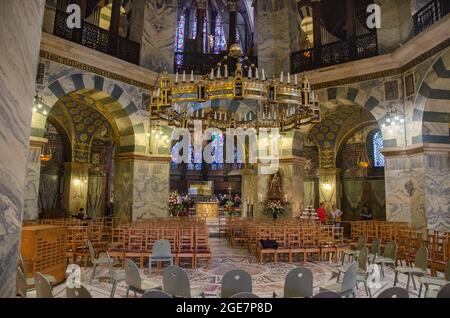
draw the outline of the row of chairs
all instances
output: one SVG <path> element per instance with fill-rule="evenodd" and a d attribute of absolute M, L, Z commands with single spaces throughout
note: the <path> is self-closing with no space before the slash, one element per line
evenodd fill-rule
<path fill-rule="evenodd" d="M 169 249 L 170 253 L 165 252 L 166 256 L 172 256 L 175 264 L 179 265 L 182 260 L 189 260 L 192 268 L 196 268 L 201 261 L 206 261 L 208 267 L 212 265 L 212 254 L 209 245 L 209 233 L 206 224 L 194 226 L 174 228 L 162 226 L 142 227 L 132 227 L 124 226 L 112 229 L 112 239 L 108 249 L 110 256 L 121 261 L 123 266 L 126 258 L 130 258 L 137 259 L 140 267 L 143 268 L 146 259 L 150 260 L 155 243 L 164 241 L 166 245 L 160 248 L 167 250 Z"/>

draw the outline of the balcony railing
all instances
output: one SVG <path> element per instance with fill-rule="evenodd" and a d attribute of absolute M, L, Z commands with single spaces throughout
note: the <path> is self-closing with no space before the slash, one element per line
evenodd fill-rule
<path fill-rule="evenodd" d="M 117 35 L 115 35 L 99 27 L 84 21 L 83 21 L 80 29 L 70 29 L 67 24 L 68 13 L 56 11 L 54 30 L 54 35 L 79 44 L 92 49 L 115 57 L 134 64 L 139 64 L 139 59 L 140 45 L 137 43 Z"/>
<path fill-rule="evenodd" d="M 361 35 L 356 38 L 356 47 L 355 54 L 351 54 L 350 46 L 348 41 L 341 41 L 323 45 L 321 48 L 321 56 L 316 57 L 314 48 L 309 49 L 293 53 L 291 56 L 291 73 L 298 73 L 310 70 L 339 64 L 371 57 L 378 55 L 378 44 L 376 32 L 372 32 L 368 34 Z"/>
<path fill-rule="evenodd" d="M 427 4 L 421 9 L 413 16 L 414 31 L 416 35 L 422 32 L 445 16 L 450 12 L 450 0 L 433 0 Z"/>
<path fill-rule="evenodd" d="M 191 53 L 183 52 L 176 52 L 174 59 L 174 68 L 175 72 L 181 73 L 184 71 L 189 74 L 193 70 L 195 75 L 205 75 L 210 73 L 212 68 L 216 69 L 218 64 L 223 60 L 224 54 Z M 228 66 L 229 71 L 229 75 L 233 75 L 235 70 L 236 59 L 234 62 L 229 61 Z M 250 63 L 257 65 L 257 57 L 249 57 Z"/>

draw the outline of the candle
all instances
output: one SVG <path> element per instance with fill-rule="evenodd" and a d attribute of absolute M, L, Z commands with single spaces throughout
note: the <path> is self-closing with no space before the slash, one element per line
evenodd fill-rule
<path fill-rule="evenodd" d="M 179 74 L 177 70 L 176 74 L 175 83 L 178 84 L 178 82 Z"/>
<path fill-rule="evenodd" d="M 183 73 L 182 82 L 185 83 L 186 81 L 186 73 L 184 70 Z"/>
<path fill-rule="evenodd" d="M 299 75 L 295 74 L 295 86 L 298 86 L 298 76 Z"/>
<path fill-rule="evenodd" d="M 290 73 L 288 73 L 287 82 L 287 84 L 290 84 L 291 82 L 291 78 Z"/>
<path fill-rule="evenodd" d="M 204 118 L 204 109 L 202 109 L 202 118 Z"/>
<path fill-rule="evenodd" d="M 260 201 L 262 204 L 263 200 L 263 196 L 264 195 L 260 194 Z"/>
<path fill-rule="evenodd" d="M 221 77 L 221 69 L 222 68 L 218 67 L 217 74 L 217 78 L 220 79 Z"/>
<path fill-rule="evenodd" d="M 242 114 L 239 114 L 239 122 L 243 121 L 242 120 Z"/>
<path fill-rule="evenodd" d="M 225 77 L 228 78 L 228 65 L 225 65 Z"/>
<path fill-rule="evenodd" d="M 288 196 L 289 195 L 285 194 L 285 201 L 287 204 L 288 200 Z"/>
<path fill-rule="evenodd" d="M 210 80 L 214 80 L 214 69 L 212 69 L 211 72 L 210 76 Z"/>
<path fill-rule="evenodd" d="M 262 81 L 265 81 L 266 80 L 265 71 L 266 70 L 262 69 Z"/>
<path fill-rule="evenodd" d="M 252 77 L 252 70 L 250 66 L 248 73 L 248 78 L 251 79 Z"/>
<path fill-rule="evenodd" d="M 258 68 L 256 68 L 256 72 L 255 76 L 258 81 L 259 78 L 259 72 Z"/>
<path fill-rule="evenodd" d="M 194 73 L 192 69 L 191 74 L 191 79 L 190 80 L 192 84 L 194 81 Z"/>
<path fill-rule="evenodd" d="M 280 83 L 283 83 L 284 79 L 284 72 L 281 72 L 280 79 Z"/>

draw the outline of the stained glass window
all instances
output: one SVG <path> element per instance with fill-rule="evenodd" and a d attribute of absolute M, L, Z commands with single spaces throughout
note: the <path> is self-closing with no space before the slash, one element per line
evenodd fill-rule
<path fill-rule="evenodd" d="M 215 27 L 215 38 L 214 49 L 214 53 L 217 54 L 227 49 L 227 45 L 223 26 L 220 14 L 218 14 L 216 18 Z"/>
<path fill-rule="evenodd" d="M 181 53 L 184 51 L 185 41 L 185 32 L 186 16 L 184 13 L 179 19 L 176 30 L 176 32 L 175 53 Z M 183 55 L 181 54 L 176 54 L 176 65 L 179 66 L 183 64 Z"/>
<path fill-rule="evenodd" d="M 383 148 L 383 140 L 382 135 L 380 131 L 376 131 L 373 136 L 373 152 L 374 166 L 377 167 L 384 167 L 385 165 L 385 159 L 381 151 Z"/>

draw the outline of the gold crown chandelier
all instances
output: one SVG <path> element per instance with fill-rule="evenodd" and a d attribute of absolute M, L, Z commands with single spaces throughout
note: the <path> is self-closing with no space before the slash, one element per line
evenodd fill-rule
<path fill-rule="evenodd" d="M 177 72 L 173 80 L 165 71 L 161 76 L 157 89 L 153 92 L 150 107 L 150 115 L 152 120 L 165 120 L 172 126 L 187 128 L 192 127 L 194 119 L 205 121 L 207 126 L 222 129 L 243 127 L 248 128 L 278 128 L 283 131 L 299 127 L 309 123 L 317 123 L 321 121 L 321 116 L 319 102 L 316 95 L 312 90 L 307 77 L 295 75 L 281 73 L 279 78 L 267 79 L 264 68 L 260 71 L 254 64 L 250 64 L 248 57 L 243 57 L 241 49 L 237 43 L 230 47 L 230 51 L 217 66 L 211 70 L 210 74 L 195 78 L 193 70 L 188 76 L 185 71 L 181 75 Z M 234 100 L 253 100 L 259 102 L 258 110 L 244 113 L 229 110 L 219 111 L 210 107 L 193 110 L 192 103 L 204 103 L 216 100 Z M 228 68 L 228 58 L 238 59 L 234 76 L 230 76 Z"/>

